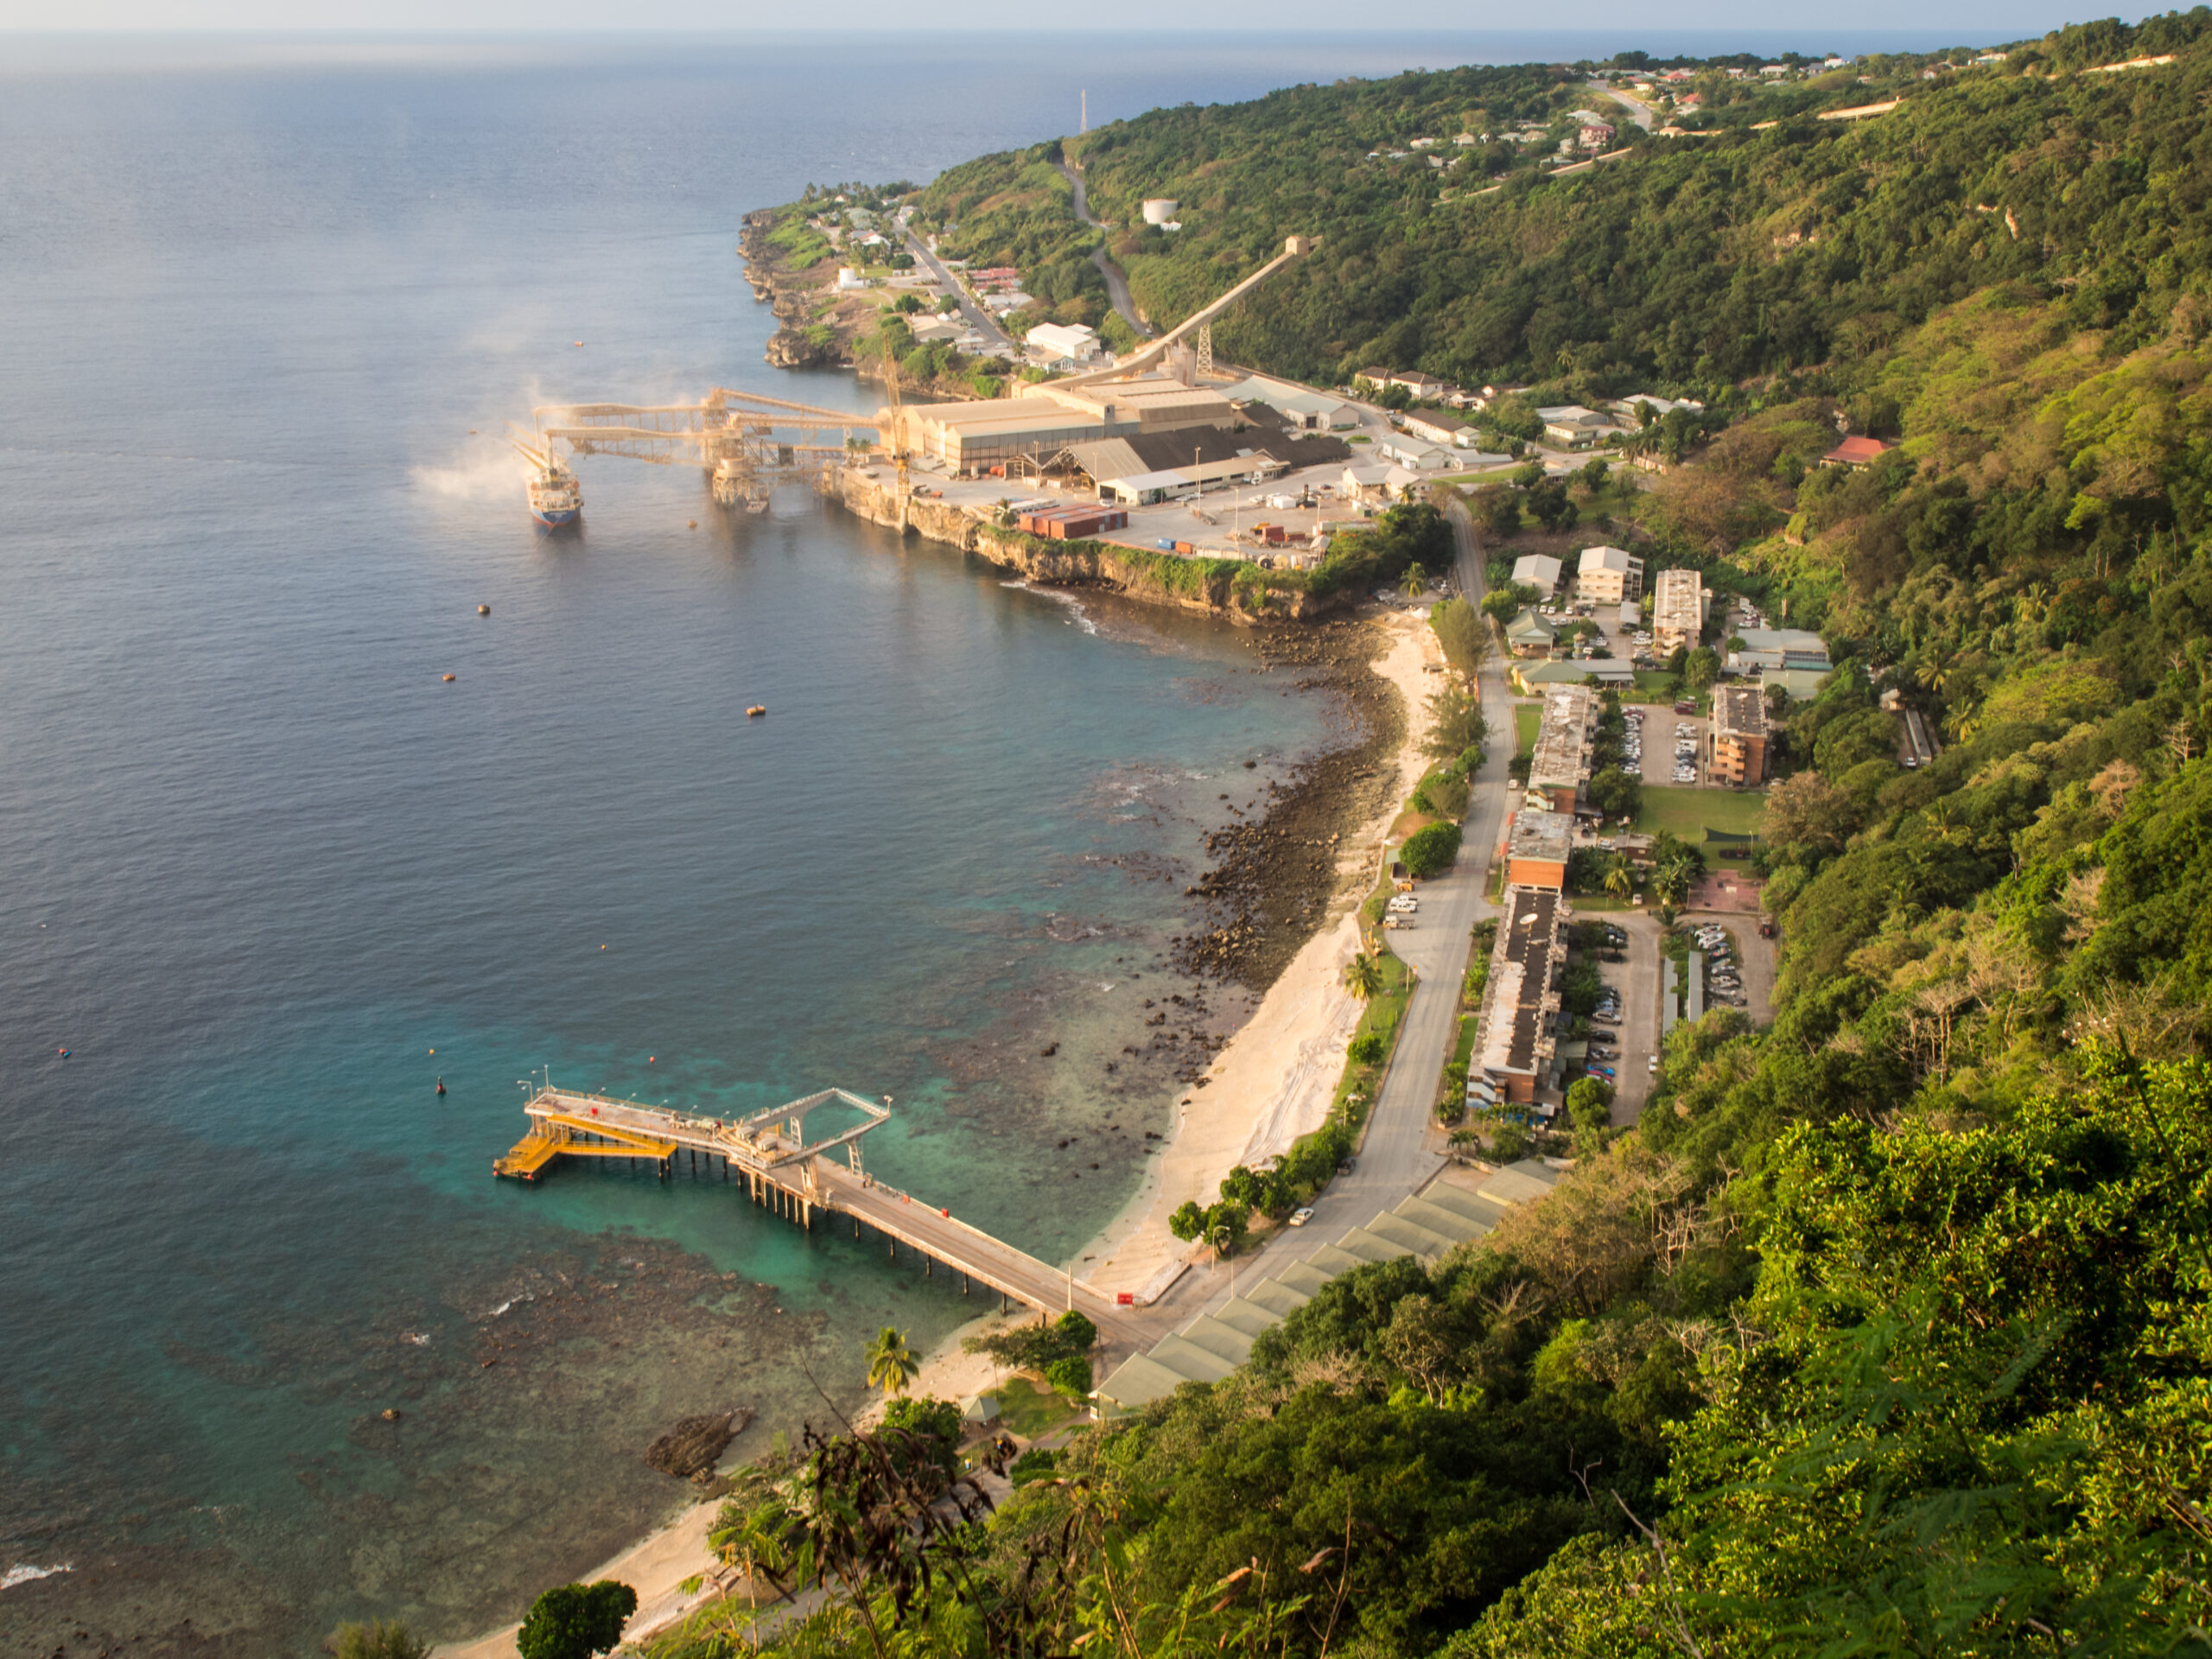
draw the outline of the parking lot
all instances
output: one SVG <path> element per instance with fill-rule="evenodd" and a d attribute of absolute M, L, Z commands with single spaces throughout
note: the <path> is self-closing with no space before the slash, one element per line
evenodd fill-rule
<path fill-rule="evenodd" d="M 1601 953 L 1596 963 L 1611 1002 L 1611 1012 L 1602 1009 L 1592 1020 L 1593 1036 L 1611 1052 L 1596 1057 L 1596 1063 L 1611 1068 L 1616 1093 L 1612 1120 L 1617 1126 L 1635 1123 L 1651 1091 L 1650 1060 L 1658 1050 L 1659 928 L 1652 917 L 1633 912 L 1618 912 L 1582 918 L 1613 928 L 1620 942 L 1609 949 L 1624 960 L 1611 962 Z"/>

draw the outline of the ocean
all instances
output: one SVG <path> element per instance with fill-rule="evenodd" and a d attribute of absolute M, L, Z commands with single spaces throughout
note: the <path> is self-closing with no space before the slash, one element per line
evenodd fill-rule
<path fill-rule="evenodd" d="M 1247 645 L 1224 628 L 1031 589 L 786 492 L 760 519 L 714 510 L 696 472 L 588 460 L 582 534 L 537 535 L 500 432 L 544 401 L 679 399 L 719 384 L 868 410 L 849 376 L 772 372 L 734 248 L 741 215 L 819 182 L 921 177 L 974 154 L 1073 130 L 1080 89 L 1094 120 L 1350 73 L 1590 49 L 1560 36 L 1051 41 L 944 37 L 681 41 L 12 40 L 0 55 L 0 1653 L 46 1653 L 77 1631 L 212 1656 L 308 1652 L 340 1619 L 395 1615 L 442 1639 L 491 1627 L 666 1516 L 686 1495 L 639 1455 L 678 1415 L 751 1404 L 753 1441 L 858 1403 L 862 1343 L 887 1322 L 926 1348 L 987 1304 L 827 1229 L 803 1235 L 707 1174 L 567 1167 L 533 1189 L 492 1180 L 532 1076 L 729 1115 L 836 1084 L 894 1101 L 869 1167 L 1055 1262 L 1076 1254 L 1141 1180 L 1141 1133 L 1166 1127 L 1173 1082 L 1113 1059 L 1155 986 L 1211 804 L 1343 734 L 1342 711 L 1249 676 Z"/>

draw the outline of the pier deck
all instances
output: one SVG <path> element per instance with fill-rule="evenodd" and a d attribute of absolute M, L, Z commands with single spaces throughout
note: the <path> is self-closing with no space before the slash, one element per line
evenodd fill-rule
<path fill-rule="evenodd" d="M 640 1159 L 656 1163 L 664 1177 L 679 1155 L 719 1160 L 726 1178 L 743 1185 L 749 1197 L 811 1230 L 819 1217 L 846 1217 L 861 1237 L 871 1228 L 895 1256 L 899 1247 L 1023 1304 L 1055 1313 L 1074 1306 L 1109 1335 L 1134 1334 L 1138 1315 L 1080 1280 L 913 1196 L 875 1180 L 861 1168 L 860 1139 L 889 1117 L 887 1106 L 838 1089 L 741 1119 L 714 1118 L 607 1096 L 548 1088 L 526 1103 L 532 1126 L 524 1139 L 493 1165 L 494 1174 L 534 1181 L 563 1156 Z M 804 1121 L 817 1109 L 840 1105 L 859 1111 L 868 1120 L 841 1133 L 810 1141 Z M 827 1155 L 842 1147 L 845 1162 Z"/>

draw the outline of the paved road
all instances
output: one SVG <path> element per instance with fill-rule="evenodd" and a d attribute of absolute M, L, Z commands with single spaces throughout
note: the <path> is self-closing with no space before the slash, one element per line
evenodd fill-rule
<path fill-rule="evenodd" d="M 920 238 L 910 230 L 906 232 L 907 249 L 919 264 L 958 302 L 963 317 L 982 334 L 987 344 L 1007 346 L 1020 357 L 1021 349 L 981 305 L 969 296 L 950 272 Z"/>
<path fill-rule="evenodd" d="M 1622 991 L 1622 1015 L 1618 1033 L 1620 1058 L 1614 1065 L 1619 1078 L 1612 1116 L 1617 1126 L 1636 1123 L 1652 1090 L 1648 1059 L 1659 1051 L 1660 928 L 1655 916 L 1635 911 L 1597 913 L 1586 918 L 1615 924 L 1630 936 L 1624 964 L 1600 963 L 1604 978 Z"/>
<path fill-rule="evenodd" d="M 1259 1252 L 1236 1263 L 1235 1283 L 1244 1287 L 1274 1275 L 1427 1185 L 1446 1160 L 1425 1144 L 1436 1092 L 1456 1039 L 1459 995 L 1476 924 L 1496 909 L 1483 897 L 1509 798 L 1508 766 L 1513 753 L 1509 717 L 1493 714 L 1507 728 L 1503 741 L 1494 735 L 1471 799 L 1460 858 L 1450 874 L 1421 885 L 1417 926 L 1389 934 L 1392 947 L 1420 975 L 1393 1057 L 1351 1173 L 1338 1177 L 1315 1200 L 1308 1225 L 1279 1233 Z M 1146 1313 L 1160 1319 L 1162 1335 L 1228 1300 L 1230 1281 L 1227 1268 L 1192 1272 Z M 1455 532 L 1459 591 L 1478 607 L 1485 591 L 1479 550 L 1465 509 L 1455 502 L 1447 510 Z M 1480 678 L 1484 708 L 1496 712 L 1510 707 L 1503 675 L 1494 666 Z"/>
<path fill-rule="evenodd" d="M 1129 292 L 1124 275 L 1110 257 L 1104 245 L 1094 251 L 1092 262 L 1105 277 L 1113 307 L 1141 340 L 1152 337 L 1156 331 L 1139 315 Z M 1103 231 L 1108 227 L 1087 214 L 1086 187 L 1081 175 L 1064 162 L 1056 164 L 1072 186 L 1074 213 L 1084 224 Z"/>
<path fill-rule="evenodd" d="M 1652 130 L 1656 112 L 1653 108 L 1625 93 L 1611 88 L 1586 84 L 1586 89 L 1617 102 L 1625 107 L 1637 124 L 1646 131 Z"/>

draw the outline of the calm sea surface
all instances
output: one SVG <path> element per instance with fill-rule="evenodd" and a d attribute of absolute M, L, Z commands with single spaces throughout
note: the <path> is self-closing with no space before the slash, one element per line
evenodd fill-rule
<path fill-rule="evenodd" d="M 1139 1182 L 1136 1136 L 1166 1122 L 1171 1085 L 1107 1075 L 1180 919 L 1181 868 L 1218 792 L 1335 735 L 1335 711 L 1241 673 L 1244 646 L 1211 627 L 1065 602 L 786 495 L 766 519 L 725 518 L 690 471 L 588 461 L 584 534 L 537 537 L 496 434 L 542 400 L 686 398 L 716 383 L 867 409 L 845 377 L 777 375 L 733 250 L 741 214 L 818 181 L 923 176 L 976 153 L 1073 129 L 1078 86 L 1097 119 L 1351 73 L 1589 49 L 1589 44 L 1405 39 L 1269 44 L 955 41 L 390 45 L 0 44 L 0 1653 L 48 1652 L 65 1625 L 242 1654 L 304 1652 L 340 1618 L 397 1614 L 443 1637 L 490 1625 L 659 1518 L 682 1495 L 637 1454 L 676 1415 L 736 1402 L 761 1408 L 756 1437 L 856 1398 L 860 1343 L 887 1321 L 931 1344 L 977 1305 L 830 1231 L 805 1236 L 710 1180 L 568 1169 L 535 1190 L 493 1182 L 531 1074 L 732 1114 L 837 1084 L 897 1101 L 870 1167 L 1054 1261 L 1075 1252 Z"/>

